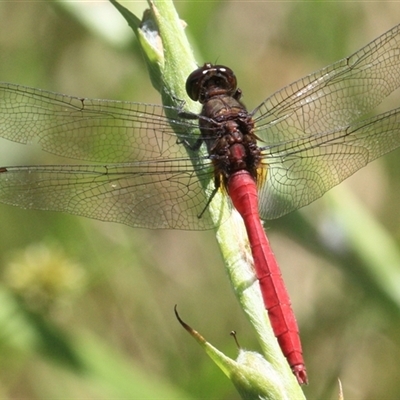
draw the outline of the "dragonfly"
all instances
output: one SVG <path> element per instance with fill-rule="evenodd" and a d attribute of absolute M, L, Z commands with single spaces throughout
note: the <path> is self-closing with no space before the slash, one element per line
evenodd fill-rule
<path fill-rule="evenodd" d="M 361 118 L 400 85 L 400 26 L 399 24 L 352 55 L 307 76 L 276 92 L 251 111 L 245 110 L 233 71 L 225 66 L 206 64 L 192 73 L 185 82 L 189 97 L 202 103 L 202 111 L 198 115 L 185 111 L 184 106 L 172 107 L 150 104 L 74 97 L 8 83 L 0 83 L 0 137 L 24 144 L 37 140 L 43 150 L 62 156 L 86 161 L 80 164 L 0 167 L 0 202 L 24 208 L 57 211 L 144 228 L 198 230 L 211 229 L 216 225 L 208 210 L 218 192 L 226 196 L 230 209 L 239 211 L 245 224 L 254 261 L 254 268 L 274 333 L 299 383 L 308 383 L 297 324 L 280 271 L 260 221 L 277 218 L 308 204 L 373 160 L 400 146 L 400 108 L 371 117 Z M 212 190 L 204 190 L 210 182 Z"/>

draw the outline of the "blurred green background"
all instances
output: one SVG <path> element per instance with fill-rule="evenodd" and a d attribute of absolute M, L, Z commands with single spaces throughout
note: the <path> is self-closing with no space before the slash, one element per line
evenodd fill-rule
<path fill-rule="evenodd" d="M 182 318 L 233 359 L 238 352 L 229 333 L 234 328 L 244 349 L 260 350 L 253 333 L 231 291 L 213 232 L 148 231 L 50 212 L 25 211 L 0 204 L 0 399 L 233 399 L 239 397 L 231 383 L 178 324 L 172 310 L 177 303 Z M 346 399 L 394 399 L 400 397 L 400 212 L 400 157 L 397 151 L 369 165 L 321 200 L 300 211 L 265 225 L 290 293 L 300 327 L 310 384 L 304 390 L 308 399 L 338 399 L 338 378 L 342 380 Z M 313 71 L 352 53 L 400 21 L 400 7 L 391 2 L 207 2 L 183 1 L 176 4 L 200 63 L 207 61 L 228 65 L 235 71 L 247 105 L 250 110 L 276 90 Z M 0 80 L 80 96 L 160 103 L 159 96 L 151 86 L 139 48 L 125 21 L 109 2 L 0 2 Z M 0 166 L 55 162 L 55 156 L 38 151 L 36 146 L 21 146 L 0 139 Z M 378 111 L 399 106 L 400 94 L 393 94 Z M 123 3 L 141 18 L 146 2 Z"/>

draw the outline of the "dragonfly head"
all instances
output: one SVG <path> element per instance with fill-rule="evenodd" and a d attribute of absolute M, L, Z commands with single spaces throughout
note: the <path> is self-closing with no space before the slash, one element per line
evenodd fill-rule
<path fill-rule="evenodd" d="M 207 63 L 201 67 L 192 72 L 187 79 L 186 84 L 186 89 L 187 93 L 192 100 L 199 101 L 202 105 L 212 97 L 218 95 L 224 95 L 233 96 L 236 92 L 237 83 L 236 76 L 230 68 L 220 65 L 214 65 Z"/>

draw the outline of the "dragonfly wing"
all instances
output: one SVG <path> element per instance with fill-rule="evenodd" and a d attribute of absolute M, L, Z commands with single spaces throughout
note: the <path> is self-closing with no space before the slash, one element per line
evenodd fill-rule
<path fill-rule="evenodd" d="M 344 128 L 377 105 L 389 94 L 400 86 L 400 24 L 392 29 L 352 55 L 295 82 L 277 92 L 267 99 L 253 112 L 256 125 L 256 135 L 267 145 L 274 145 L 287 142 L 319 133 L 330 132 L 336 129 Z"/>
<path fill-rule="evenodd" d="M 321 135 L 317 134 L 280 145 L 264 148 L 264 153 L 267 172 L 267 177 L 264 185 L 260 185 L 260 214 L 262 219 L 273 219 L 306 205 L 320 197 L 328 190 L 342 181 L 373 160 L 399 147 L 400 143 L 400 108 L 353 124 L 346 128 Z"/>
<path fill-rule="evenodd" d="M 254 112 L 254 119 L 256 123 L 255 133 L 263 146 L 263 162 L 268 171 L 266 182 L 260 189 L 260 213 L 263 218 L 276 218 L 310 203 L 375 158 L 398 147 L 398 126 L 398 109 L 361 122 L 356 122 L 365 113 L 381 102 L 387 95 L 400 86 L 400 24 L 349 57 L 339 61 L 298 81 L 279 91 L 264 101 Z"/>
<path fill-rule="evenodd" d="M 198 133 L 198 121 L 179 118 L 179 109 L 148 104 L 106 100 L 84 99 L 7 83 L 0 83 L 0 137 L 24 144 L 37 140 L 43 150 L 66 157 L 98 162 L 104 165 L 83 165 L 8 167 L 0 168 L 0 202 L 27 208 L 61 211 L 107 221 L 118 222 L 137 227 L 187 229 L 207 229 L 213 227 L 205 211 L 207 201 L 202 187 L 212 176 L 208 157 L 193 153 L 190 160 L 185 145 L 179 144 L 178 139 L 196 140 Z M 202 219 L 197 217 L 204 212 Z"/>
<path fill-rule="evenodd" d="M 126 162 L 173 157 L 185 154 L 184 146 L 177 144 L 176 134 L 189 138 L 197 133 L 198 121 L 180 119 L 177 115 L 180 110 L 170 107 L 165 107 L 149 104 L 107 100 L 99 100 L 74 97 L 8 83 L 0 83 L 0 137 L 24 144 L 37 140 L 43 150 L 66 157 L 90 161 L 105 162 Z M 168 113 L 169 119 L 164 115 Z"/>
<path fill-rule="evenodd" d="M 196 230 L 209 229 L 213 227 L 207 212 L 199 220 L 198 216 L 204 211 L 207 200 L 198 177 L 209 180 L 210 168 L 203 166 L 195 170 L 188 159 L 175 160 L 156 161 L 125 164 L 114 164 L 109 166 L 75 165 L 15 167 L 0 168 L 0 202 L 6 203 L 24 208 L 60 211 L 106 221 L 117 222 L 136 227 Z"/>

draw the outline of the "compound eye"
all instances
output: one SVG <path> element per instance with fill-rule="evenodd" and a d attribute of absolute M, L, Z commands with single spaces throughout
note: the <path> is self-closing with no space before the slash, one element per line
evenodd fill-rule
<path fill-rule="evenodd" d="M 227 92 L 228 94 L 232 95 L 235 93 L 237 86 L 237 81 L 236 77 L 234 73 L 230 68 L 223 66 L 217 65 L 219 66 L 214 66 L 214 67 L 216 71 L 215 75 L 217 75 L 220 79 L 222 89 L 223 87 Z"/>
<path fill-rule="evenodd" d="M 187 79 L 186 84 L 186 91 L 188 95 L 192 100 L 197 101 L 198 101 L 200 96 L 200 92 L 204 75 L 207 70 L 205 66 L 209 64 L 204 64 L 206 65 L 202 67 L 197 69 L 191 73 Z"/>
<path fill-rule="evenodd" d="M 233 95 L 235 92 L 237 83 L 236 78 L 233 72 L 230 68 L 220 65 L 213 65 L 207 62 L 204 66 L 197 69 L 190 74 L 186 82 L 186 92 L 192 100 L 203 102 L 207 96 L 207 92 L 210 87 L 218 88 L 229 95 Z"/>

